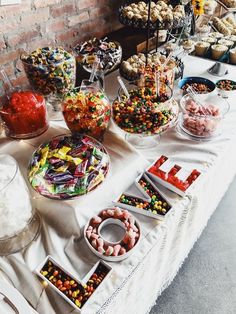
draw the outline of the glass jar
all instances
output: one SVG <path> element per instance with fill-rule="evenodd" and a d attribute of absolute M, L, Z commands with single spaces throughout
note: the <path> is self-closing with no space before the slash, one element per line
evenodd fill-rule
<path fill-rule="evenodd" d="M 109 123 L 111 114 L 111 109 L 109 101 L 106 95 L 103 90 L 97 88 L 93 85 L 89 86 L 88 84 L 85 89 L 75 88 L 66 93 L 62 104 L 62 108 L 64 118 L 66 123 L 68 127 L 72 133 L 79 133 L 89 135 L 101 141 Z"/>
<path fill-rule="evenodd" d="M 0 116 L 4 126 L 6 135 L 13 138 L 21 139 L 32 138 L 41 134 L 47 130 L 49 125 L 47 116 L 46 103 L 44 97 L 39 94 L 35 92 L 29 91 L 21 91 L 17 90 L 19 91 L 14 91 L 3 100 L 2 100 L 0 112 Z"/>
<path fill-rule="evenodd" d="M 1 175 L 0 180 L 0 255 L 6 255 L 20 250 L 29 244 L 33 240 L 34 240 L 40 229 L 40 221 L 39 217 L 32 208 L 28 189 L 19 169 L 18 165 L 15 159 L 9 155 L 0 155 L 0 171 Z"/>

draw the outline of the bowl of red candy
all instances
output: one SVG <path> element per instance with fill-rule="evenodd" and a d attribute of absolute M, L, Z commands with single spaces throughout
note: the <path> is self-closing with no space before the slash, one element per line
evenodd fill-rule
<path fill-rule="evenodd" d="M 195 99 L 194 99 L 188 94 L 183 96 L 180 102 L 181 112 L 179 119 L 179 125 L 182 130 L 189 135 L 201 139 L 205 139 L 210 138 L 219 134 L 220 130 L 219 129 L 220 124 L 225 115 L 229 110 L 229 105 L 221 98 L 217 96 L 212 96 L 208 97 L 205 101 L 200 103 Z"/>
<path fill-rule="evenodd" d="M 18 139 L 24 139 L 36 137 L 44 132 L 48 129 L 48 121 L 47 116 L 46 105 L 44 97 L 38 93 L 31 91 L 28 90 L 24 91 L 14 91 L 8 96 L 1 100 L 0 116 L 7 136 Z"/>

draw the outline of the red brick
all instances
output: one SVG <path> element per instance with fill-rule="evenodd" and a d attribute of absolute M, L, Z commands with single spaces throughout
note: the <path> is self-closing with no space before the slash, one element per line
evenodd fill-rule
<path fill-rule="evenodd" d="M 11 52 L 6 52 L 2 54 L 0 54 L 1 65 L 2 65 L 12 62 L 18 58 L 20 54 L 20 50 L 18 49 L 19 50 L 15 50 Z"/>
<path fill-rule="evenodd" d="M 7 40 L 7 45 L 11 47 L 13 47 L 26 43 L 30 41 L 38 36 L 39 36 L 39 32 L 36 30 L 32 30 L 24 32 L 23 32 L 17 35 L 9 36 Z"/>
<path fill-rule="evenodd" d="M 57 34 L 56 37 L 56 42 L 58 42 L 60 44 L 74 40 L 74 39 L 78 34 L 78 30 L 76 29 L 71 29 L 67 31 L 60 34 Z"/>
<path fill-rule="evenodd" d="M 112 13 L 110 8 L 106 6 L 102 6 L 104 7 L 98 7 L 90 10 L 90 19 L 92 19 L 92 20 L 99 17 L 110 16 L 111 14 Z"/>
<path fill-rule="evenodd" d="M 46 31 L 49 32 L 57 32 L 61 31 L 65 29 L 66 25 L 65 21 L 63 21 L 60 19 L 58 20 L 53 20 L 53 22 L 48 23 L 46 26 Z"/>
<path fill-rule="evenodd" d="M 31 0 L 23 0 L 21 4 L 19 5 L 18 5 L 0 6 L 0 17 L 8 19 L 10 17 L 16 16 L 17 17 L 24 12 L 32 10 L 31 9 Z"/>
<path fill-rule="evenodd" d="M 53 45 L 53 43 L 51 39 L 44 38 L 42 39 L 37 39 L 28 43 L 27 46 L 27 51 L 30 51 L 31 52 L 37 49 L 37 48 L 41 48 Z"/>
<path fill-rule="evenodd" d="M 89 20 L 89 16 L 88 11 L 86 11 L 74 16 L 70 16 L 68 19 L 68 24 L 71 28 L 71 26 L 75 26 L 77 24 L 82 23 Z"/>
<path fill-rule="evenodd" d="M 4 36 L 0 36 L 0 51 L 4 50 L 6 47 L 5 41 L 3 37 Z"/>
<path fill-rule="evenodd" d="M 5 35 L 11 32 L 16 30 L 19 26 L 19 22 L 15 19 L 10 19 L 10 18 L 8 19 L 4 18 L 2 19 L 0 18 L 1 21 L 0 34 L 4 34 Z"/>
<path fill-rule="evenodd" d="M 67 14 L 71 14 L 75 12 L 75 8 L 74 3 L 70 3 L 72 4 L 67 4 L 60 6 L 51 7 L 51 16 L 56 17 L 61 16 Z"/>
<path fill-rule="evenodd" d="M 5 65 L 3 68 L 6 73 L 8 77 L 11 77 L 15 75 L 15 73 L 14 68 L 12 64 L 8 64 L 10 65 Z"/>
<path fill-rule="evenodd" d="M 61 2 L 61 0 L 34 0 L 34 5 L 36 9 L 38 8 L 47 7 L 53 5 L 55 5 Z"/>
<path fill-rule="evenodd" d="M 25 87 L 29 85 L 27 78 L 25 75 L 22 75 L 16 78 L 11 79 L 11 84 L 12 82 L 13 87 Z"/>
<path fill-rule="evenodd" d="M 35 24 L 41 24 L 46 22 L 49 18 L 50 17 L 49 8 L 42 8 L 40 9 L 39 9 L 35 12 L 31 11 L 34 13 L 26 13 L 21 16 L 21 18 L 20 27 L 25 28 L 27 28 Z"/>
<path fill-rule="evenodd" d="M 87 9 L 93 7 L 95 7 L 99 2 L 99 0 L 81 0 L 79 1 L 78 2 L 78 6 L 79 10 Z"/>

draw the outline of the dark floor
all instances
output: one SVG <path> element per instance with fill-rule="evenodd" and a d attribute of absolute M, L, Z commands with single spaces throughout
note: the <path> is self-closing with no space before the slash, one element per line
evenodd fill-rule
<path fill-rule="evenodd" d="M 209 222 L 207 226 L 171 285 L 166 289 L 158 299 L 156 304 L 152 309 L 150 314 L 236 314 L 236 177 L 234 181 Z"/>

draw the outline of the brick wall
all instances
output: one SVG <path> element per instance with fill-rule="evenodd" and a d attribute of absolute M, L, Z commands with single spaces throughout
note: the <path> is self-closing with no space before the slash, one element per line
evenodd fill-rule
<path fill-rule="evenodd" d="M 22 0 L 20 5 L 8 6 L 0 7 L 0 67 L 2 65 L 11 79 L 14 86 L 26 85 L 26 80 L 19 56 L 22 50 L 31 51 L 39 47 L 51 45 L 57 45 L 62 46 L 68 50 L 80 41 L 88 39 L 94 36 L 100 37 L 109 32 L 120 27 L 117 17 L 117 8 L 121 1 L 113 0 Z"/>

